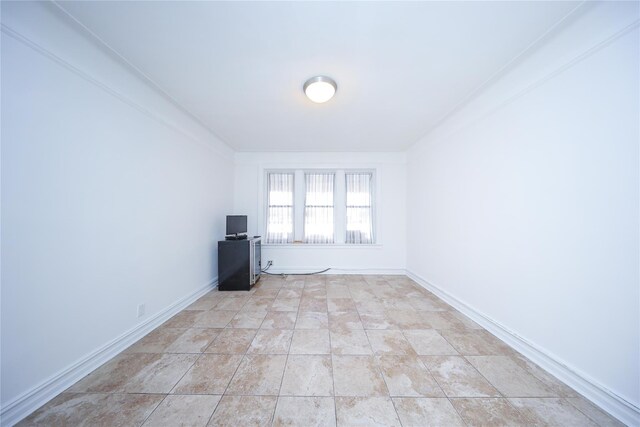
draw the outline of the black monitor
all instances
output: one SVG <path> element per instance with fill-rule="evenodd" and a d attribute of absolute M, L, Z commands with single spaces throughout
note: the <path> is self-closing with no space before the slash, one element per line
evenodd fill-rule
<path fill-rule="evenodd" d="M 226 218 L 226 235 L 231 235 L 247 233 L 247 215 L 228 215 Z"/>

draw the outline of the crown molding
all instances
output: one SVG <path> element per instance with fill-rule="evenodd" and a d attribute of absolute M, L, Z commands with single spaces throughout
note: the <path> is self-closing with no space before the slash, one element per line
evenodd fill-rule
<path fill-rule="evenodd" d="M 233 159 L 234 151 L 225 144 L 221 142 L 228 151 L 222 149 L 209 142 L 204 141 L 162 116 L 156 113 L 117 90 L 77 67 L 59 56 L 50 50 L 32 40 L 4 23 L 0 23 L 0 32 L 9 37 L 15 40 L 61 66 L 86 81 L 90 83 L 127 105 L 135 109 L 155 121 L 182 135 L 192 142 L 199 144 L 227 159 Z"/>
<path fill-rule="evenodd" d="M 556 36 L 573 18 L 586 9 L 587 5 L 591 5 L 592 1 L 584 0 L 565 15 L 528 45 L 477 87 L 471 91 L 459 101 L 455 104 L 453 108 L 446 113 L 431 126 L 425 134 L 416 141 L 407 147 L 407 151 L 432 134 L 437 129 L 481 95 L 540 47 Z"/>
<path fill-rule="evenodd" d="M 132 74 L 141 80 L 149 87 L 194 121 L 229 149 L 235 151 L 232 147 L 206 124 L 200 117 L 193 113 L 165 90 L 147 74 L 131 62 L 123 55 L 110 45 L 98 35 L 55 0 L 49 1 L 58 8 L 65 16 L 71 20 L 78 31 L 96 42 L 105 49 L 108 54 L 127 69 Z"/>

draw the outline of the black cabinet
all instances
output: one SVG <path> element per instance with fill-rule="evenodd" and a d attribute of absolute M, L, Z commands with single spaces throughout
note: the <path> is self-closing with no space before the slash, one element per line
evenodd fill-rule
<path fill-rule="evenodd" d="M 234 291 L 243 290 L 248 291 L 259 280 L 261 269 L 261 243 L 260 238 L 253 238 L 251 239 L 218 241 L 218 289 L 221 291 Z"/>

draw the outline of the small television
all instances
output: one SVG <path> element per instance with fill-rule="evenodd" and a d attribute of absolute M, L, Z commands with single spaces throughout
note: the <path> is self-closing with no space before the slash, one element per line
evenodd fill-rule
<path fill-rule="evenodd" d="M 226 236 L 235 235 L 241 235 L 247 233 L 247 215 L 228 215 L 226 218 Z"/>

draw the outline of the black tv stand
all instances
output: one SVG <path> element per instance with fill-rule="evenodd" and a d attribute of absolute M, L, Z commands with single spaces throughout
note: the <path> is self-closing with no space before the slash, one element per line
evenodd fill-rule
<path fill-rule="evenodd" d="M 247 238 L 247 234 L 233 234 L 231 235 L 227 235 L 225 236 L 225 240 L 246 240 Z"/>

